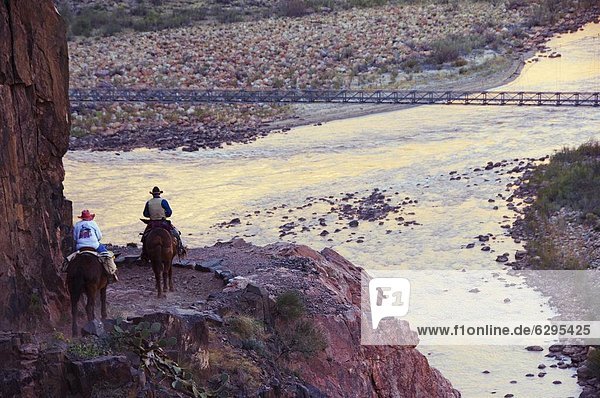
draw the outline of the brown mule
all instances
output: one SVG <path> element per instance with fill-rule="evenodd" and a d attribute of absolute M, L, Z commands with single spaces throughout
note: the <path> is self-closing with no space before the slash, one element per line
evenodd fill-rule
<path fill-rule="evenodd" d="M 150 259 L 155 276 L 156 281 L 157 297 L 165 297 L 167 296 L 163 293 L 167 291 L 167 283 L 171 292 L 174 291 L 172 277 L 172 262 L 177 250 L 177 244 L 170 232 L 163 228 L 154 228 L 149 232 L 145 238 L 144 243 L 146 255 Z M 161 285 L 161 274 L 162 276 L 162 288 Z"/>
<path fill-rule="evenodd" d="M 72 322 L 72 332 L 73 336 L 77 336 L 79 332 L 77 326 L 77 308 L 80 297 L 84 292 L 87 297 L 86 308 L 87 318 L 89 322 L 95 319 L 95 302 L 98 291 L 100 292 L 101 308 L 101 313 L 102 319 L 106 319 L 107 315 L 106 304 L 106 290 L 108 283 L 108 277 L 98 257 L 94 254 L 85 252 L 76 256 L 69 265 L 67 271 L 67 285 L 69 290 L 71 302 Z"/>

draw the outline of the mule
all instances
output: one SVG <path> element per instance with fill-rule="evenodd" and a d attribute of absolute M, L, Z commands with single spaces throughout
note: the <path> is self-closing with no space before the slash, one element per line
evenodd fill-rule
<path fill-rule="evenodd" d="M 101 312 L 102 319 L 107 319 L 106 296 L 106 290 L 108 283 L 108 276 L 96 254 L 83 252 L 79 254 L 71 261 L 67 270 L 67 284 L 69 291 L 71 301 L 72 323 L 72 332 L 73 336 L 78 336 L 77 317 L 77 309 L 78 303 L 82 294 L 86 295 L 87 299 L 85 307 L 88 321 L 95 320 L 95 306 L 97 293 L 100 292 Z"/>
<path fill-rule="evenodd" d="M 167 286 L 169 287 L 169 291 L 174 292 L 172 277 L 172 265 L 173 259 L 177 251 L 177 242 L 172 236 L 170 232 L 163 228 L 153 228 L 147 235 L 144 240 L 145 251 L 147 256 L 150 260 L 155 275 L 157 294 L 157 298 L 166 297 Z M 162 286 L 161 283 L 161 276 L 162 278 Z"/>

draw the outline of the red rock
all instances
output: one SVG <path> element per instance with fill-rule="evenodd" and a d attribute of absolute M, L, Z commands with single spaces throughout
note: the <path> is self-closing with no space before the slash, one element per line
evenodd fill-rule
<path fill-rule="evenodd" d="M 310 380 L 311 384 L 328 396 L 347 396 L 351 390 L 353 396 L 412 397 L 459 397 L 460 393 L 452 388 L 451 384 L 435 369 L 430 366 L 425 356 L 412 346 L 373 346 L 361 345 L 360 287 L 361 283 L 360 269 L 331 249 L 325 249 L 320 253 L 305 246 L 282 244 L 269 245 L 277 255 L 308 258 L 314 261 L 316 267 L 319 271 L 317 285 L 322 285 L 347 309 L 343 311 L 315 311 L 313 319 L 323 331 L 328 341 L 326 352 L 307 360 L 297 358 L 291 365 L 301 376 L 302 380 Z M 309 301 L 321 301 L 318 296 L 310 297 L 320 289 L 309 289 L 306 293 Z"/>
<path fill-rule="evenodd" d="M 64 173 L 62 158 L 68 147 L 69 131 L 68 92 L 68 59 L 65 27 L 51 0 L 9 0 L 0 3 L 0 138 L 0 219 L 2 223 L 0 230 L 0 286 L 0 329 L 51 323 L 59 319 L 68 303 L 63 282 L 58 271 L 63 255 L 61 249 L 71 225 L 72 212 L 70 203 L 64 199 L 62 184 Z"/>

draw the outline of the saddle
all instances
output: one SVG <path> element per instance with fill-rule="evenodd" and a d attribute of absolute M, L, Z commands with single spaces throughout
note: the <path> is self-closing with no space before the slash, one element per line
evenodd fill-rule
<path fill-rule="evenodd" d="M 96 249 L 89 247 L 82 247 L 77 251 L 75 252 L 73 258 L 77 255 L 80 254 L 86 254 L 93 255 L 99 257 L 102 255 L 96 251 Z"/>
<path fill-rule="evenodd" d="M 170 220 L 159 220 L 139 219 L 148 226 L 147 227 L 146 233 L 147 232 L 152 229 L 158 228 L 162 228 L 168 230 L 166 231 L 170 231 L 174 228 L 173 227 L 170 221 Z"/>

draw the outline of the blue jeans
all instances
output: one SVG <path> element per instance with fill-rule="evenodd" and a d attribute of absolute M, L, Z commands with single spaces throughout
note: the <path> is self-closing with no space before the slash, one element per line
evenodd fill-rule
<path fill-rule="evenodd" d="M 95 250 L 99 253 L 103 253 L 108 252 L 108 251 L 104 245 L 103 244 L 99 244 L 98 248 Z"/>

